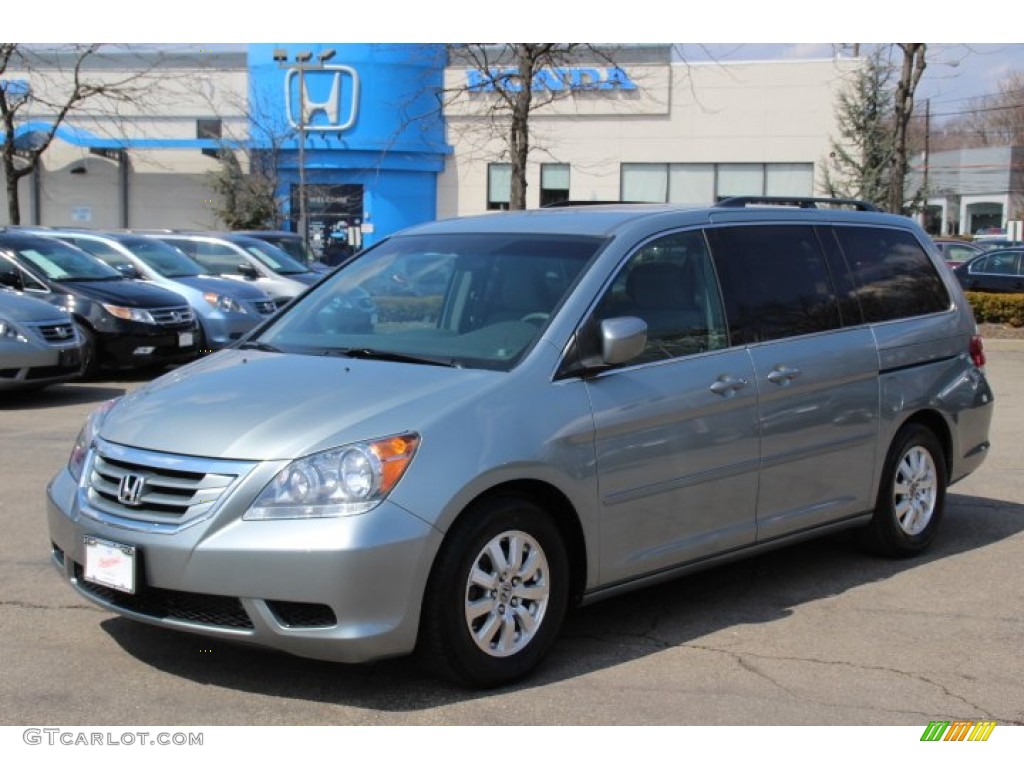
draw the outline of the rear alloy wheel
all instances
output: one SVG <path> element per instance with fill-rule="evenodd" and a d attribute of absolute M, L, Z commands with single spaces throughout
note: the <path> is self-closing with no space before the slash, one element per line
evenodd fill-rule
<path fill-rule="evenodd" d="M 425 597 L 417 655 L 427 670 L 469 687 L 488 687 L 510 683 L 524 676 L 537 666 L 557 636 L 566 609 L 568 594 L 568 561 L 561 533 L 551 517 L 530 500 L 514 497 L 500 497 L 465 513 L 439 554 Z"/>
<path fill-rule="evenodd" d="M 874 515 L 866 531 L 866 542 L 872 550 L 888 556 L 906 557 L 920 553 L 930 544 L 936 533 L 943 511 L 948 480 L 943 450 L 933 432 L 920 424 L 908 424 L 898 432 L 887 457 Z"/>

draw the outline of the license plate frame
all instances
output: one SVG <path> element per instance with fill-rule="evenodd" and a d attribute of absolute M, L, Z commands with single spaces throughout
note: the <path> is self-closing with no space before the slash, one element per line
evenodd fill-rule
<path fill-rule="evenodd" d="M 110 541 L 91 536 L 85 536 L 83 540 L 84 554 L 83 576 L 86 581 L 128 594 L 136 594 L 137 582 L 138 549 L 134 546 Z"/>

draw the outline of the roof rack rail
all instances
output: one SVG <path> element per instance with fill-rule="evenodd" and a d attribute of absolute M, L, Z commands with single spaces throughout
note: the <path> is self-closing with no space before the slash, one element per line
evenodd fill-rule
<path fill-rule="evenodd" d="M 786 206 L 804 208 L 839 207 L 849 207 L 859 211 L 870 212 L 881 212 L 880 208 L 869 202 L 861 200 L 840 198 L 833 198 L 766 196 L 738 196 L 722 199 L 716 203 L 716 207 L 735 208 L 743 208 L 749 205 Z"/>

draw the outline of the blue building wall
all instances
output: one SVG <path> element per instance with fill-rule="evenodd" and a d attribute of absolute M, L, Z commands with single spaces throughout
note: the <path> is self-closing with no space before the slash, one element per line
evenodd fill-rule
<path fill-rule="evenodd" d="M 437 175 L 443 170 L 445 156 L 452 151 L 445 141 L 445 126 L 436 94 L 443 86 L 445 48 L 435 44 L 259 44 L 248 46 L 250 133 L 255 148 L 275 152 L 282 195 L 292 193 L 289 211 L 294 221 L 299 179 L 299 136 L 304 133 L 304 161 L 308 216 L 317 236 L 325 221 L 328 229 L 339 216 L 337 210 L 324 213 L 322 206 L 349 199 L 354 188 L 361 191 L 361 245 L 370 245 L 396 230 L 436 218 Z M 307 95 L 307 112 L 300 116 L 300 90 L 304 81 Z M 300 69 L 295 57 L 301 52 L 311 52 L 312 59 Z M 337 53 L 327 61 L 319 62 L 319 57 L 330 48 Z"/>

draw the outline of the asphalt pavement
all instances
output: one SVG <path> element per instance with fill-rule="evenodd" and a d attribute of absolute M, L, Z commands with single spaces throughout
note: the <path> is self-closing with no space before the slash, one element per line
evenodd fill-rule
<path fill-rule="evenodd" d="M 851 535 L 840 535 L 759 556 L 591 606 L 571 615 L 549 659 L 530 680 L 510 688 L 478 693 L 450 687 L 425 676 L 406 658 L 353 667 L 313 662 L 140 625 L 107 613 L 77 596 L 50 565 L 44 506 L 44 485 L 61 466 L 87 413 L 101 402 L 139 385 L 142 380 L 116 380 L 59 386 L 35 395 L 0 395 L 0 514 L 5 525 L 0 541 L 0 645 L 4 661 L 0 684 L 0 724 L 7 725 L 707 725 L 924 725 L 933 720 L 994 720 L 1001 724 L 1024 724 L 1024 448 L 1024 341 L 988 341 L 988 372 L 997 396 L 991 455 L 980 470 L 951 489 L 943 528 L 934 547 L 924 556 L 902 562 L 864 555 Z"/>

